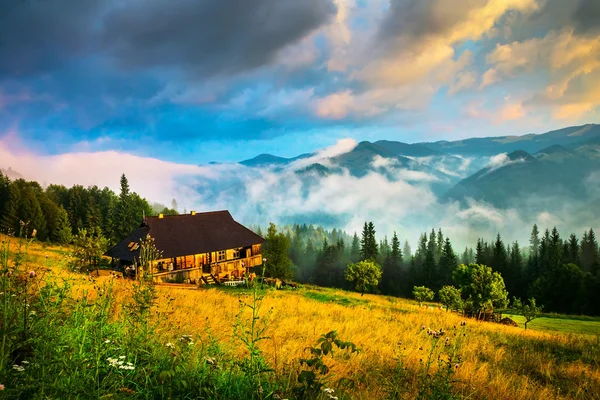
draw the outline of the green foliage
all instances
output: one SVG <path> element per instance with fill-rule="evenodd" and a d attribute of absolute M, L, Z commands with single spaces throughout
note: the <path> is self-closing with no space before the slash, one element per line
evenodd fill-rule
<path fill-rule="evenodd" d="M 285 279 L 289 279 L 292 277 L 293 273 L 291 269 L 291 261 L 288 255 L 288 251 L 290 244 L 289 240 L 284 233 L 278 232 L 275 224 L 271 223 L 269 226 L 265 243 L 263 246 L 263 254 L 266 259 L 265 272 L 266 276 L 276 278 Z"/>
<path fill-rule="evenodd" d="M 73 253 L 71 259 L 71 268 L 73 271 L 89 273 L 92 269 L 98 269 L 100 260 L 108 245 L 107 239 L 103 237 L 101 232 L 97 229 L 89 231 L 86 229 L 80 229 L 78 233 L 73 239 Z"/>
<path fill-rule="evenodd" d="M 537 306 L 535 298 L 531 298 L 528 300 L 528 304 L 523 304 L 518 298 L 513 298 L 512 310 L 517 313 L 521 315 L 525 318 L 524 328 L 527 329 L 527 324 L 535 319 L 539 317 L 543 309 L 543 306 Z"/>
<path fill-rule="evenodd" d="M 249 301 L 240 300 L 240 309 L 236 319 L 234 330 L 236 338 L 242 342 L 248 352 L 248 356 L 237 363 L 239 365 L 251 390 L 253 399 L 255 395 L 259 398 L 266 397 L 262 375 L 273 371 L 268 365 L 259 347 L 259 343 L 270 338 L 264 334 L 268 327 L 269 319 L 272 309 L 268 311 L 266 315 L 260 316 L 264 295 L 259 293 L 258 286 L 255 281 L 252 285 L 252 289 Z M 252 312 L 249 321 L 243 319 L 244 313 L 247 308 Z"/>
<path fill-rule="evenodd" d="M 377 260 L 378 252 L 379 254 L 377 243 L 375 236 L 375 228 L 373 222 L 365 222 L 362 234 L 360 256 L 361 260 L 370 260 L 374 262 Z"/>
<path fill-rule="evenodd" d="M 386 255 L 383 267 L 382 281 L 381 285 L 382 293 L 386 294 L 399 296 L 401 294 L 403 282 L 403 275 L 402 270 L 403 256 L 402 251 L 400 248 L 400 243 L 396 233 L 394 232 L 391 243 L 391 251 Z"/>
<path fill-rule="evenodd" d="M 73 241 L 73 237 L 70 224 L 69 226 L 68 214 L 65 209 L 60 206 L 58 210 L 57 217 L 56 225 L 53 231 L 52 236 L 53 240 L 61 244 L 68 244 Z"/>
<path fill-rule="evenodd" d="M 415 286 L 413 289 L 413 294 L 414 298 L 418 301 L 420 306 L 421 306 L 423 302 L 428 301 L 432 301 L 434 296 L 434 291 L 424 286 Z"/>
<path fill-rule="evenodd" d="M 461 310 L 463 307 L 463 302 L 461 296 L 461 290 L 453 286 L 446 285 L 441 288 L 438 293 L 439 298 L 441 303 L 445 306 L 447 311 L 451 310 Z"/>
<path fill-rule="evenodd" d="M 324 356 L 329 356 L 333 357 L 335 348 L 342 350 L 346 350 L 351 354 L 360 352 L 354 343 L 342 341 L 338 336 L 337 331 L 330 331 L 319 338 L 315 347 L 308 347 L 304 350 L 309 351 L 311 358 L 304 358 L 300 360 L 300 365 L 307 368 L 299 372 L 298 379 L 300 386 L 294 390 L 299 399 L 311 399 L 315 398 L 324 392 L 331 398 L 338 398 L 333 396 L 334 390 L 329 386 L 334 386 L 339 389 L 349 388 L 354 386 L 354 382 L 347 379 L 340 379 L 333 385 L 329 376 L 330 368 L 324 361 Z"/>
<path fill-rule="evenodd" d="M 485 265 L 473 264 L 466 265 L 460 264 L 453 274 L 453 278 L 461 290 L 462 295 L 466 302 L 470 307 L 472 312 L 480 314 L 488 310 L 493 310 L 494 307 L 503 308 L 508 304 L 508 295 L 501 275 Z"/>
<path fill-rule="evenodd" d="M 364 295 L 365 291 L 377 286 L 382 275 L 381 269 L 378 265 L 371 261 L 361 261 L 355 264 L 352 263 L 348 265 L 345 273 L 345 277 L 349 282 L 353 282 L 356 290 L 360 292 L 362 297 Z"/>
<path fill-rule="evenodd" d="M 465 336 L 463 325 L 454 334 L 452 340 L 443 329 L 432 331 L 428 329 L 427 333 L 430 338 L 431 343 L 431 347 L 426 360 L 421 360 L 421 367 L 418 376 L 418 389 L 417 400 L 456 400 L 462 398 L 456 394 L 454 386 L 455 382 L 453 378 L 455 370 L 459 368 L 463 358 L 458 353 L 460 346 L 460 340 Z"/>

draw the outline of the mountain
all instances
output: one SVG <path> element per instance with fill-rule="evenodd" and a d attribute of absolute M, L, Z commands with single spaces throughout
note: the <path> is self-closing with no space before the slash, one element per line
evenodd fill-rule
<path fill-rule="evenodd" d="M 560 145 L 569 148 L 575 148 L 591 140 L 600 140 L 600 125 L 596 124 L 586 124 L 588 125 L 569 127 L 541 134 L 529 134 L 521 136 L 488 137 L 484 138 L 473 138 L 455 141 L 445 141 L 417 143 L 417 145 L 423 146 L 438 152 L 452 154 L 467 156 L 490 156 L 502 153 L 509 153 L 518 150 L 526 151 L 533 154 L 549 146 L 556 145 Z"/>
<path fill-rule="evenodd" d="M 418 157 L 441 156 L 443 153 L 418 144 L 409 144 L 401 142 L 392 141 L 384 140 L 374 142 L 374 145 L 386 150 L 396 155 L 408 157 Z"/>
<path fill-rule="evenodd" d="M 294 161 L 305 158 L 311 156 L 311 154 L 303 154 L 296 157 L 291 158 L 287 158 L 275 156 L 270 154 L 263 153 L 251 159 L 245 160 L 238 163 L 250 167 L 263 167 L 271 165 L 280 166 L 288 165 Z"/>
<path fill-rule="evenodd" d="M 497 207 L 505 208 L 510 207 L 533 211 L 559 209 L 564 206 L 565 202 L 576 201 L 580 202 L 590 198 L 592 191 L 586 178 L 596 171 L 600 171 L 600 157 L 591 157 L 582 149 L 571 150 L 559 145 L 553 145 L 540 150 L 533 155 L 521 150 L 502 156 L 493 157 L 489 165 L 456 184 L 446 195 L 445 199 L 465 202 L 468 198 L 483 201 Z M 564 202 L 556 201 L 561 198 Z"/>

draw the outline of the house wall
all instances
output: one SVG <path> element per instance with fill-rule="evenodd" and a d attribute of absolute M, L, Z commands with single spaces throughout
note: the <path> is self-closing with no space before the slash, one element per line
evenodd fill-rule
<path fill-rule="evenodd" d="M 162 259 L 154 262 L 154 278 L 156 282 L 182 282 L 196 283 L 200 280 L 204 272 L 203 271 L 209 270 L 212 275 L 221 279 L 228 277 L 241 277 L 247 268 L 254 267 L 262 264 L 261 245 L 259 244 L 242 248 L 225 250 L 168 259 Z"/>

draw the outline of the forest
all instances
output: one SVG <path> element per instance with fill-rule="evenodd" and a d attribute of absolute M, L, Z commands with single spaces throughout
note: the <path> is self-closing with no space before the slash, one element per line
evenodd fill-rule
<path fill-rule="evenodd" d="M 556 228 L 540 231 L 536 224 L 532 228 L 528 245 L 522 246 L 517 242 L 505 243 L 499 232 L 493 240 L 480 239 L 471 247 L 466 247 L 461 253 L 455 250 L 450 239 L 439 229 L 421 235 L 414 253 L 406 239 L 403 245 L 395 232 L 390 240 L 386 237 L 377 241 L 374 222 L 365 223 L 360 237 L 335 229 L 329 231 L 312 225 L 270 226 L 266 235 L 267 242 L 266 253 L 275 254 L 279 251 L 287 252 L 290 261 L 288 274 L 300 282 L 312 283 L 321 286 L 350 289 L 344 275 L 348 264 L 364 260 L 374 260 L 382 269 L 382 278 L 375 292 L 387 295 L 410 298 L 415 286 L 425 286 L 437 293 L 444 285 L 454 285 L 452 277 L 457 265 L 474 263 L 489 266 L 502 276 L 510 298 L 525 299 L 533 298 L 549 312 L 573 314 L 600 315 L 600 260 L 598 244 L 593 228 L 583 233 L 580 239 L 573 233 L 563 239 Z M 257 233 L 262 234 L 260 227 L 252 227 Z"/>
<path fill-rule="evenodd" d="M 590 228 L 579 236 L 573 233 L 563 237 L 556 228 L 541 230 L 535 224 L 531 231 L 529 243 L 522 245 L 517 242 L 505 243 L 500 234 L 490 240 L 483 238 L 461 251 L 455 249 L 450 239 L 439 229 L 421 235 L 416 249 L 412 250 L 406 237 L 403 243 L 395 232 L 390 240 L 376 237 L 376 228 L 373 222 L 365 222 L 362 232 L 351 235 L 339 229 L 327 230 L 320 226 L 297 224 L 278 227 L 272 223 L 265 232 L 258 226 L 250 227 L 266 239 L 265 251 L 270 255 L 270 275 L 294 279 L 299 282 L 337 288 L 350 288 L 344 274 L 348 265 L 363 260 L 374 260 L 381 268 L 383 273 L 380 283 L 375 292 L 392 296 L 411 297 L 414 286 L 425 286 L 437 292 L 444 286 L 453 284 L 452 275 L 458 265 L 473 263 L 486 265 L 502 275 L 510 298 L 526 299 L 533 298 L 549 312 L 575 314 L 600 315 L 600 258 L 598 244 L 594 230 Z M 125 174 L 121 177 L 119 195 L 107 188 L 53 185 L 44 188 L 38 183 L 21 179 L 11 180 L 0 172 L 0 232 L 11 235 L 26 234 L 44 242 L 70 244 L 81 232 L 107 247 L 121 240 L 138 227 L 143 217 L 163 213 L 167 215 L 177 214 L 175 199 L 171 208 L 158 204 L 152 204 L 131 190 Z"/>

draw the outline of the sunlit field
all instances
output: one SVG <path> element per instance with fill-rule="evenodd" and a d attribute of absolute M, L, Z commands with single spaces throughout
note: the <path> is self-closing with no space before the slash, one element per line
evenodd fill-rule
<path fill-rule="evenodd" d="M 331 387 L 342 378 L 348 378 L 346 389 L 336 387 L 333 393 L 341 398 L 375 399 L 384 398 L 415 398 L 421 393 L 421 398 L 453 398 L 433 396 L 440 390 L 469 399 L 600 399 L 600 323 L 594 320 L 584 321 L 541 318 L 530 323 L 530 329 L 477 321 L 430 306 L 422 307 L 410 300 L 307 286 L 297 289 L 277 290 L 265 287 L 257 291 L 264 296 L 259 312 L 258 324 L 267 328 L 258 346 L 270 371 L 262 373 L 261 379 L 270 383 L 271 392 L 248 394 L 248 398 L 293 398 L 302 367 L 299 360 L 310 357 L 307 347 L 314 346 L 321 335 L 335 330 L 341 340 L 354 343 L 361 351 L 354 353 L 339 349 L 322 358 L 331 371 L 323 378 L 326 387 Z M 203 288 L 170 285 L 157 287 L 157 304 L 151 311 L 152 340 L 158 352 L 163 345 L 165 359 L 171 358 L 173 375 L 192 367 L 190 363 L 175 368 L 177 356 L 189 361 L 174 349 L 184 335 L 192 335 L 186 351 L 201 354 L 203 360 L 222 369 L 218 373 L 226 374 L 236 362 L 248 358 L 248 347 L 241 342 L 235 326 L 249 327 L 251 309 L 240 304 L 251 302 L 251 289 L 213 287 Z M 108 321 L 127 324 L 127 305 L 132 299 L 133 281 L 114 278 L 109 271 L 102 271 L 98 277 L 69 272 L 66 266 L 67 248 L 45 247 L 33 242 L 30 246 L 23 269 L 38 271 L 35 279 L 69 281 L 69 302 L 79 303 L 87 301 L 89 310 L 100 310 L 98 302 L 108 300 Z M 138 346 L 119 336 L 119 330 L 101 332 L 96 344 L 109 354 L 111 346 L 118 346 L 120 353 L 134 353 L 126 346 Z M 123 397 L 179 398 L 167 392 L 150 393 L 129 385 L 137 379 L 133 375 L 117 385 Z M 3 371 L 0 383 L 6 385 L 26 385 L 25 372 Z M 80 314 L 79 327 L 93 326 L 94 312 Z M 62 358 L 66 371 L 82 358 Z M 103 372 L 108 362 L 103 354 L 97 361 Z M 231 394 L 215 394 L 216 398 L 237 398 Z M 150 375 L 161 373 L 148 367 L 143 373 Z M 201 382 L 193 380 L 185 383 L 190 389 Z M 94 379 L 108 379 L 109 374 L 98 373 Z M 318 398 L 331 398 L 332 394 L 321 391 Z M 429 385 L 433 388 L 424 395 L 422 387 Z M 130 373 L 142 374 L 141 366 Z M 570 329 L 584 334 L 569 333 Z"/>

